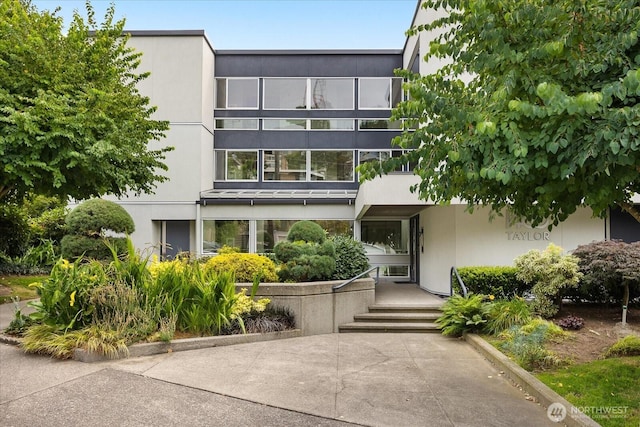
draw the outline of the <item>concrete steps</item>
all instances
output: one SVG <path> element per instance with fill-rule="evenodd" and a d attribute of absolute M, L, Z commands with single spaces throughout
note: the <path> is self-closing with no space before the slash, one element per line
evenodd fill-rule
<path fill-rule="evenodd" d="M 416 304 L 376 304 L 369 307 L 369 312 L 354 316 L 354 322 L 343 324 L 339 326 L 340 333 L 353 332 L 391 332 L 428 333 L 439 333 L 440 330 L 434 322 L 441 314 L 440 305 Z"/>

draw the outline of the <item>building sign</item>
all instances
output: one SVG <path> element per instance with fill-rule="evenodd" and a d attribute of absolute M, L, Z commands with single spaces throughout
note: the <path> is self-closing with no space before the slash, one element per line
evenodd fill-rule
<path fill-rule="evenodd" d="M 550 241 L 550 233 L 547 229 L 549 222 L 548 220 L 534 227 L 523 220 L 516 219 L 510 212 L 507 212 L 505 216 L 506 224 L 506 229 L 505 233 L 509 241 Z"/>

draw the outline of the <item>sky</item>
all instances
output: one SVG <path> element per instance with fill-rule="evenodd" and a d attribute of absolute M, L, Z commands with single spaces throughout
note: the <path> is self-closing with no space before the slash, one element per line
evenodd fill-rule
<path fill-rule="evenodd" d="M 181 0 L 91 0 L 100 21 L 107 7 L 114 2 L 116 19 L 126 18 L 126 30 L 204 30 L 214 49 L 402 49 L 405 41 L 405 32 L 410 26 L 417 4 L 417 0 Z M 38 10 L 61 8 L 59 14 L 67 24 L 76 9 L 85 17 L 84 0 L 31 0 Z"/>

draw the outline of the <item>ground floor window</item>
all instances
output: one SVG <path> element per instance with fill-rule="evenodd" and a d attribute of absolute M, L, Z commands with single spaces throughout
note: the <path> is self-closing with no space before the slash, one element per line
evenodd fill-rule
<path fill-rule="evenodd" d="M 364 243 L 368 253 L 377 254 L 407 254 L 409 250 L 409 220 L 383 220 L 367 221 L 361 221 L 361 241 Z"/>
<path fill-rule="evenodd" d="M 225 246 L 238 248 L 241 252 L 249 252 L 249 221 L 243 220 L 203 220 L 203 253 L 217 253 L 219 249 Z"/>
<path fill-rule="evenodd" d="M 298 220 L 258 220 L 256 223 L 256 252 L 261 253 L 268 253 L 273 252 L 274 245 L 286 239 L 289 230 L 294 223 L 298 222 Z M 353 235 L 353 221 L 345 220 L 314 220 L 326 231 L 328 235 Z"/>

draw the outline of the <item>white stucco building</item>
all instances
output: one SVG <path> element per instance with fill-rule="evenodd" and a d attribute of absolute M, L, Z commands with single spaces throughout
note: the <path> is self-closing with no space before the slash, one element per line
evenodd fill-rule
<path fill-rule="evenodd" d="M 583 243 L 614 237 L 638 240 L 638 225 L 618 211 L 605 220 L 593 218 L 589 209 L 581 209 L 552 231 L 520 224 L 513 226 L 502 216 L 490 222 L 488 209 L 480 208 L 468 214 L 463 203 L 440 207 L 418 199 L 408 188 L 417 181 L 408 164 L 393 174 L 359 185 L 355 168 L 359 163 L 387 158 L 400 152 L 390 142 L 400 131 L 400 124 L 388 121 L 393 106 L 402 99 L 401 82 L 392 71 L 401 67 L 425 73 L 439 64 L 427 64 L 421 59 L 431 37 L 426 32 L 409 38 L 401 50 L 380 50 L 228 51 L 215 49 L 202 31 L 133 31 L 129 44 L 143 53 L 140 71 L 151 71 L 151 77 L 141 83 L 140 90 L 158 107 L 156 118 L 170 121 L 170 130 L 161 144 L 176 147 L 166 158 L 170 180 L 158 186 L 155 194 L 118 200 L 135 219 L 134 243 L 141 249 L 155 247 L 159 254 L 169 257 L 182 250 L 201 255 L 213 254 L 223 245 L 235 246 L 250 252 L 268 252 L 285 236 L 292 222 L 304 219 L 316 220 L 331 233 L 349 233 L 366 244 L 372 265 L 380 265 L 384 274 L 417 283 L 423 288 L 437 294 L 449 294 L 449 273 L 451 266 L 490 265 L 511 265 L 515 257 L 533 248 L 544 249 L 551 241 L 568 251 Z M 425 22 L 433 16 L 417 7 L 413 23 Z"/>

